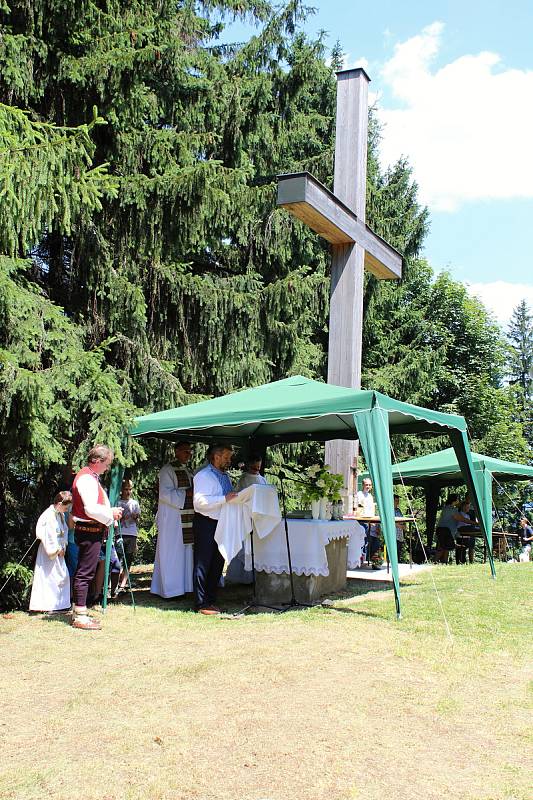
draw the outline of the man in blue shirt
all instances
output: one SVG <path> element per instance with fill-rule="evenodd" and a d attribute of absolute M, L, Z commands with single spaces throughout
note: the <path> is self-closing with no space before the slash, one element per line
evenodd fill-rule
<path fill-rule="evenodd" d="M 224 565 L 224 561 L 214 537 L 221 509 L 225 503 L 230 501 L 237 496 L 232 487 L 231 481 L 226 471 L 230 465 L 233 453 L 232 448 L 227 445 L 215 445 L 208 450 L 207 457 L 209 463 L 194 476 L 194 489 L 193 502 L 195 514 L 193 520 L 194 550 L 193 587 L 195 598 L 195 607 L 198 612 L 207 615 L 215 615 L 221 612 L 215 605 L 217 589 Z"/>

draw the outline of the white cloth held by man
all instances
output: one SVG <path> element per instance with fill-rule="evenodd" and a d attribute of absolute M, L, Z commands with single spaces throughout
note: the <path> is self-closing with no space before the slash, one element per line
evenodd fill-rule
<path fill-rule="evenodd" d="M 231 561 L 239 552 L 245 542 L 249 542 L 248 534 L 252 531 L 261 539 L 269 535 L 281 521 L 278 497 L 275 487 L 267 484 L 253 484 L 240 492 L 236 498 L 221 508 L 215 535 L 215 539 L 221 553 L 227 561 Z"/>
<path fill-rule="evenodd" d="M 261 473 L 262 457 L 257 454 L 251 454 L 245 463 L 243 472 L 240 477 L 236 489 L 239 492 L 254 484 L 261 485 L 267 485 L 267 481 Z M 225 580 L 228 583 L 243 584 L 251 584 L 253 581 L 253 574 L 251 570 L 245 568 L 245 549 L 243 545 L 238 552 L 229 563 L 226 571 Z"/>

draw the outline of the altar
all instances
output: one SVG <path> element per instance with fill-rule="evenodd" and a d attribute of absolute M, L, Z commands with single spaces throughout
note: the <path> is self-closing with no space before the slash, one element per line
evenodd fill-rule
<path fill-rule="evenodd" d="M 341 591 L 346 588 L 347 570 L 361 567 L 365 532 L 356 520 L 332 521 L 304 519 L 287 519 L 295 598 L 300 603 L 317 603 L 322 595 Z M 288 557 L 284 523 L 283 519 L 268 536 L 261 539 L 254 539 L 254 547 L 256 578 L 256 594 L 258 602 L 277 605 L 289 601 L 291 594 Z M 245 569 L 251 569 L 250 547 L 246 547 Z"/>
<path fill-rule="evenodd" d="M 276 488 L 271 485 L 252 485 L 243 490 L 222 508 L 215 535 L 215 539 L 221 553 L 227 562 L 231 561 L 244 546 L 244 567 L 247 572 L 252 570 L 252 537 L 256 584 L 256 598 L 258 602 L 273 605 L 288 603 L 291 597 L 289 555 L 284 520 L 281 514 Z M 361 525 L 354 519 L 333 520 L 287 519 L 287 526 L 295 595 L 298 602 L 312 603 L 318 601 L 321 595 L 342 590 L 346 587 L 347 570 L 361 567 L 365 532 Z"/>

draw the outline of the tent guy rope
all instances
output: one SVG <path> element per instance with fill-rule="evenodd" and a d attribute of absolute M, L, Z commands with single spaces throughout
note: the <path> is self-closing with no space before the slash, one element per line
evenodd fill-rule
<path fill-rule="evenodd" d="M 16 565 L 16 567 L 20 566 L 26 557 L 33 547 L 35 543 L 39 539 L 35 538 L 30 545 L 26 552 L 19 561 Z M 5 588 L 9 582 L 14 576 L 14 572 L 11 572 L 7 579 L 0 589 L 0 594 Z"/>

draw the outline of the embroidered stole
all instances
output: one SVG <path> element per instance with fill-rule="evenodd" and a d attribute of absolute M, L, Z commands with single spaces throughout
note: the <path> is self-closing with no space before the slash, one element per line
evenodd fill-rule
<path fill-rule="evenodd" d="M 173 464 L 177 481 L 177 485 L 179 489 L 187 489 L 186 494 L 184 508 L 180 510 L 181 520 L 182 524 L 183 540 L 184 544 L 193 544 L 193 537 L 192 526 L 194 513 L 193 504 L 193 497 L 191 476 L 188 470 L 183 465 L 175 466 Z"/>

